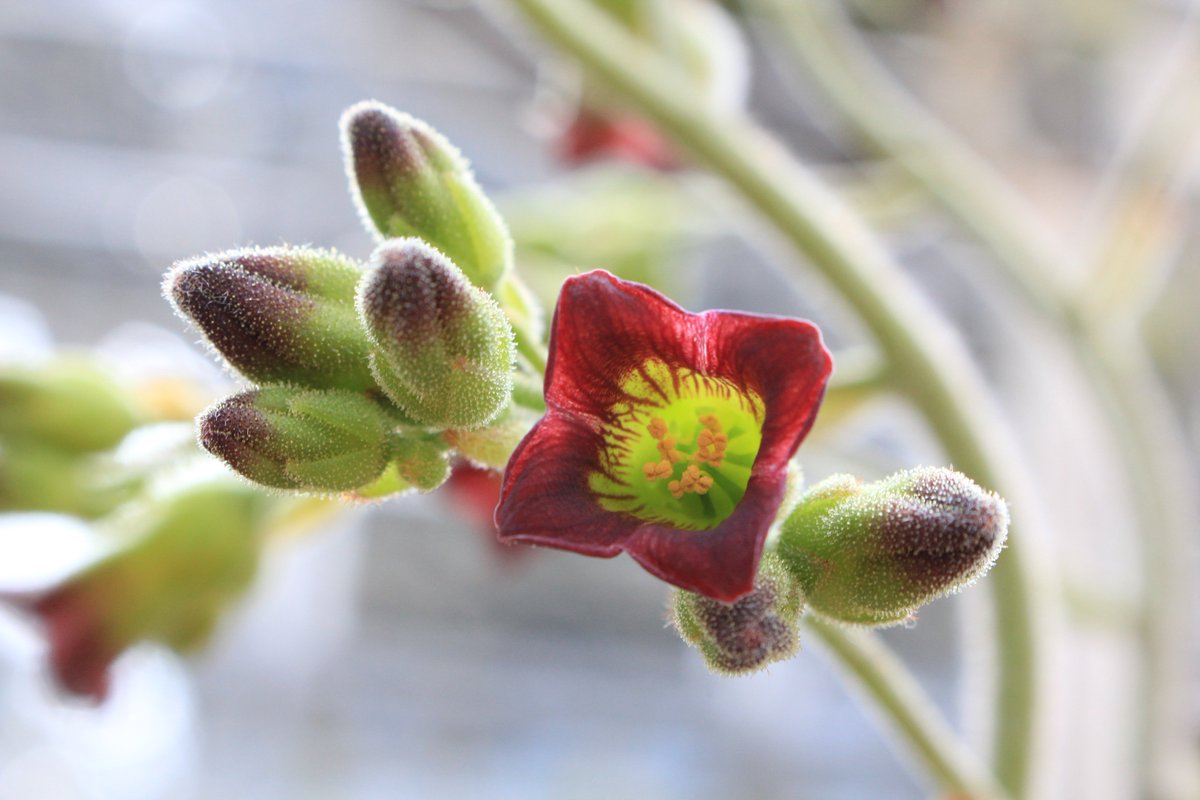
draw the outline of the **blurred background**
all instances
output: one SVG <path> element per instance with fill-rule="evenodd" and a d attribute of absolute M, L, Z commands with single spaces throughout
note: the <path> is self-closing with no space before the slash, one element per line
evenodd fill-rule
<path fill-rule="evenodd" d="M 627 559 L 593 560 L 556 552 L 499 549 L 444 491 L 346 511 L 317 534 L 271 543 L 250 596 L 229 613 L 204 652 L 185 660 L 161 647 L 141 646 L 118 661 L 112 696 L 101 707 L 62 697 L 45 676 L 43 644 L 26 619 L 0 617 L 0 798 L 798 798 L 927 797 L 815 646 L 753 678 L 716 678 L 665 624 L 666 589 Z M 373 97 L 430 122 L 465 152 L 515 230 L 520 267 L 549 302 L 562 275 L 602 266 L 662 286 L 690 308 L 725 307 L 810 317 L 822 325 L 835 352 L 856 354 L 863 333 L 818 277 L 798 286 L 781 276 L 777 244 L 709 179 L 686 170 L 659 172 L 679 156 L 651 135 L 593 153 L 571 122 L 596 96 L 496 3 L 345 0 L 339 3 L 213 0 L 49 0 L 0 6 L 0 354 L 20 361 L 57 347 L 92 349 L 113 369 L 184 373 L 214 399 L 231 386 L 158 293 L 161 276 L 174 260 L 241 245 L 318 244 L 364 259 L 373 245 L 347 195 L 336 121 L 350 103 Z M 847 15 L 879 59 L 1015 184 L 1029 211 L 1077 251 L 1096 251 L 1106 230 L 1097 209 L 1141 125 L 1167 131 L 1137 173 L 1170 190 L 1150 211 L 1158 274 L 1150 282 L 1149 340 L 1194 453 L 1200 418 L 1195 141 L 1200 80 L 1169 105 L 1180 115 L 1152 120 L 1157 79 L 1196 54 L 1179 45 L 1196 14 L 1183 3 L 1062 0 L 1053 3 L 855 0 Z M 987 256 L 846 128 L 761 25 L 722 19 L 719 102 L 741 104 L 847 196 L 961 329 L 1021 435 L 1033 480 L 1054 488 L 1043 507 L 1066 578 L 1106 587 L 1119 600 L 1139 588 L 1119 469 L 1068 360 L 1014 304 L 1011 288 L 979 268 Z M 1063 645 L 1057 722 L 1106 757 L 1077 797 L 1134 797 L 1131 757 L 1104 736 L 1128 714 L 1135 682 L 1129 642 L 1107 625 L 1080 626 Z M 873 478 L 910 464 L 942 462 L 940 451 L 903 404 L 884 398 L 821 423 L 800 455 L 811 480 L 842 470 Z M 963 718 L 962 605 L 982 602 L 968 593 L 926 607 L 917 624 L 883 633 L 952 721 Z M 81 524 L 62 517 L 0 516 L 0 578 L 14 584 L 66 574 L 92 547 Z M 1081 750 L 1054 758 L 1059 778 L 1078 769 Z M 1194 690 L 1186 702 L 1194 730 L 1199 711 Z"/>

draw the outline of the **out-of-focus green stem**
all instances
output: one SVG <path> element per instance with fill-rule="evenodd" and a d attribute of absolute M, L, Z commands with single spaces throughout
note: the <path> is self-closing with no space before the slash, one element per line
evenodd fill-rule
<path fill-rule="evenodd" d="M 804 617 L 807 628 L 817 635 L 840 665 L 854 677 L 864 693 L 884 712 L 885 721 L 896 730 L 897 738 L 904 743 L 943 793 L 975 800 L 996 800 L 1006 796 L 996 780 L 970 750 L 966 748 L 921 688 L 886 646 L 875 635 L 863 630 L 854 630 L 809 615 Z"/>
<path fill-rule="evenodd" d="M 1164 762 L 1180 748 L 1182 729 L 1169 721 L 1176 712 L 1182 677 L 1179 671 L 1186 658 L 1187 594 L 1186 554 L 1195 511 L 1183 506 L 1189 493 L 1171 491 L 1180 474 L 1196 474 L 1184 449 L 1185 436 L 1178 428 L 1159 381 L 1136 340 L 1137 331 L 1118 325 L 1127 338 L 1116 337 L 1111 318 L 1096 316 L 1086 291 L 1077 300 L 1059 278 L 1067 255 L 1059 249 L 1005 181 L 919 105 L 881 69 L 825 0 L 750 0 L 769 17 L 791 51 L 860 136 L 877 151 L 892 158 L 982 242 L 1013 277 L 1027 300 L 1067 336 L 1105 407 L 1124 456 L 1140 521 L 1145 588 L 1143 633 L 1147 671 L 1143 747 L 1147 758 Z M 1185 60 L 1169 80 L 1190 86 L 1195 76 Z M 1195 36 L 1195 14 L 1181 37 Z M 1163 103 L 1168 103 L 1175 93 L 1163 90 Z M 1124 268 L 1126 275 L 1153 271 Z M 1159 774 L 1171 768 L 1152 768 Z M 1128 296 L 1139 295 L 1126 286 Z"/>
<path fill-rule="evenodd" d="M 744 197 L 759 212 L 846 297 L 871 330 L 888 362 L 895 384 L 922 413 L 959 469 L 1007 496 L 1018 515 L 1027 507 L 1025 486 L 1006 437 L 1001 434 L 1002 420 L 956 333 L 948 327 L 856 215 L 768 135 L 738 114 L 716 112 L 695 99 L 695 89 L 668 63 L 615 26 L 598 11 L 578 0 L 511 0 L 543 34 L 638 109 Z M 1040 745 L 1038 715 L 1040 651 L 1049 643 L 1041 625 L 1056 617 L 1053 598 L 1039 594 L 1035 615 L 1030 544 L 1037 538 L 1026 515 L 1014 527 L 1008 550 L 987 581 L 995 594 L 999 668 L 998 736 L 1004 756 L 998 767 L 1009 791 L 1020 797 L 1029 777 L 1031 757 Z"/>
<path fill-rule="evenodd" d="M 827 0 L 743 0 L 768 16 L 791 52 L 850 124 L 856 134 L 875 150 L 890 157 L 957 216 L 1013 271 L 1021 288 L 1035 306 L 1052 319 L 1071 319 L 1066 289 L 1059 281 L 1062 270 L 1051 258 L 1056 246 L 1050 233 L 1033 217 L 1029 205 L 949 129 L 924 111 L 869 55 L 859 42 L 846 36 Z"/>
<path fill-rule="evenodd" d="M 529 362 L 530 366 L 538 372 L 544 374 L 547 366 L 547 354 L 544 346 L 526 326 L 513 324 L 513 330 L 517 351 Z"/>

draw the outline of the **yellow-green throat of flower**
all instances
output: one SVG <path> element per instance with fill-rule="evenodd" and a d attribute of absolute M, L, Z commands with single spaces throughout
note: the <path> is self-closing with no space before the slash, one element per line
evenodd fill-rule
<path fill-rule="evenodd" d="M 764 408 L 761 398 L 752 391 L 738 387 L 726 379 L 704 375 L 684 367 L 673 367 L 653 358 L 625 376 L 620 385 L 626 398 L 612 407 L 609 422 L 603 430 L 604 444 L 599 455 L 600 468 L 589 475 L 589 486 L 604 509 L 628 513 L 650 522 L 659 522 L 690 530 L 712 529 L 731 514 L 743 496 L 760 446 Z"/>

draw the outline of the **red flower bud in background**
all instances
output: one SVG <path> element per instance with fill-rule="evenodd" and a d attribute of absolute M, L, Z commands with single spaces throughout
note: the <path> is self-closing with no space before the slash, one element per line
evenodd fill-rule
<path fill-rule="evenodd" d="M 568 164 L 575 165 L 595 160 L 612 159 L 632 162 L 654 170 L 667 171 L 677 169 L 683 165 L 677 153 L 669 141 L 653 124 L 634 116 L 607 116 L 582 108 L 563 131 L 559 144 L 560 157 Z"/>

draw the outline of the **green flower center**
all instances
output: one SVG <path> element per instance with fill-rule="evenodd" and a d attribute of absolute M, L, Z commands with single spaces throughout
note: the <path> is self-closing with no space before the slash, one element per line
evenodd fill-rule
<path fill-rule="evenodd" d="M 605 510 L 628 513 L 646 521 L 666 523 L 682 529 L 701 530 L 712 529 L 732 513 L 745 491 L 760 444 L 764 408 L 761 397 L 724 379 L 707 376 L 685 368 L 672 368 L 659 359 L 651 359 L 629 373 L 620 384 L 627 398 L 610 408 L 610 422 L 603 431 L 605 443 L 599 455 L 599 469 L 589 474 L 589 487 Z"/>

